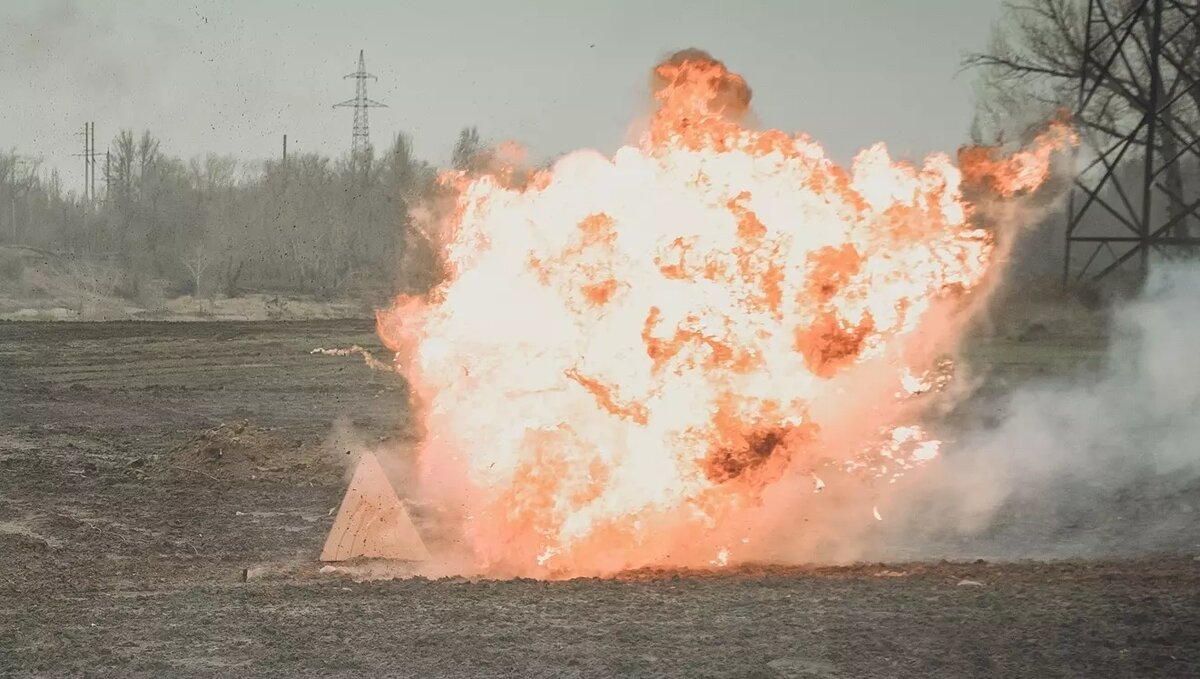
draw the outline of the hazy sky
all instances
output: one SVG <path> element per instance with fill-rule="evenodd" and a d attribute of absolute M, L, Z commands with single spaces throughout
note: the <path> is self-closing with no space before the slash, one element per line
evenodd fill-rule
<path fill-rule="evenodd" d="M 620 144 L 632 118 L 644 109 L 649 68 L 664 55 L 683 47 L 704 48 L 746 77 L 754 92 L 753 106 L 764 125 L 811 133 L 841 160 L 878 139 L 888 142 L 896 155 L 920 155 L 936 149 L 953 150 L 966 136 L 972 113 L 972 76 L 957 73 L 963 53 L 985 47 L 1000 0 L 707 0 L 549 0 L 529 1 L 375 0 L 314 2 L 183 0 L 1 0 L 0 5 L 0 146 L 43 158 L 47 167 L 59 167 L 70 189 L 81 181 L 79 128 L 94 119 L 101 151 L 119 128 L 149 129 L 162 139 L 165 152 L 186 157 L 211 151 L 252 159 L 278 155 L 282 135 L 287 132 L 292 150 L 338 154 L 349 148 L 352 111 L 330 106 L 354 95 L 353 81 L 340 77 L 355 70 L 358 49 L 365 49 L 368 70 L 380 77 L 368 94 L 391 107 L 370 110 L 372 140 L 381 147 L 399 130 L 411 134 L 418 155 L 445 164 L 459 128 L 476 124 L 485 138 L 519 140 L 538 158 L 585 146 L 610 151 Z"/>

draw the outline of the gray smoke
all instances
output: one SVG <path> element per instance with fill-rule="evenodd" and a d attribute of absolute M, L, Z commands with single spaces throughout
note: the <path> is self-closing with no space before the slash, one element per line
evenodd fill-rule
<path fill-rule="evenodd" d="M 1140 298 L 1114 310 L 1106 365 L 1093 375 L 1072 379 L 1050 378 L 1019 387 L 991 404 L 996 410 L 992 425 L 969 430 L 945 450 L 945 458 L 905 498 L 917 498 L 901 511 L 899 532 L 886 541 L 903 547 L 888 556 L 984 557 L 997 559 L 1126 556 L 1158 552 L 1200 553 L 1200 377 L 1200 266 L 1163 263 L 1155 268 Z"/>

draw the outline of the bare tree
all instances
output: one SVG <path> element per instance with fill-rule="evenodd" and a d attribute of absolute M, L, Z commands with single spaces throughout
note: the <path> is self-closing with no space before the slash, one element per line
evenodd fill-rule
<path fill-rule="evenodd" d="M 38 173 L 40 161 L 20 156 L 15 151 L 10 153 L 0 153 L 0 198 L 4 199 L 0 205 L 0 211 L 9 223 L 8 234 L 14 244 L 23 239 L 30 234 L 21 234 L 20 222 L 25 221 L 25 231 L 30 228 L 29 202 L 30 196 L 39 186 L 40 182 Z M 18 199 L 23 206 L 24 221 L 18 218 Z"/>
<path fill-rule="evenodd" d="M 456 170 L 467 172 L 479 171 L 488 165 L 488 149 L 481 139 L 477 127 L 471 126 L 461 130 L 453 150 L 452 159 L 452 167 Z"/>
<path fill-rule="evenodd" d="M 985 141 L 995 141 L 1014 132 L 1013 126 L 1032 122 L 1030 116 L 1046 118 L 1054 108 L 1078 109 L 1081 101 L 1087 101 L 1075 119 L 1089 145 L 1098 150 L 1109 148 L 1116 140 L 1130 137 L 1145 150 L 1145 135 L 1138 136 L 1143 117 L 1151 112 L 1149 102 L 1171 102 L 1160 112 L 1170 124 L 1154 138 L 1154 150 L 1164 158 L 1177 160 L 1200 128 L 1200 61 L 1195 57 L 1200 46 L 1200 26 L 1196 4 L 1177 1 L 1164 3 L 1160 35 L 1170 36 L 1162 45 L 1158 79 L 1152 76 L 1150 46 L 1155 37 L 1146 0 L 1113 0 L 1097 3 L 1090 18 L 1094 26 L 1110 28 L 1124 24 L 1126 39 L 1093 46 L 1090 61 L 1085 53 L 1089 17 L 1087 0 L 1028 0 L 1023 3 L 1008 2 L 988 52 L 969 56 L 964 63 L 983 72 L 979 117 L 974 132 Z M 1176 224 L 1176 235 L 1187 236 L 1181 162 L 1169 162 L 1165 172 L 1169 211 Z M 1090 99 L 1080 100 L 1080 78 L 1104 64 L 1110 77 L 1096 80 L 1098 88 Z"/>
<path fill-rule="evenodd" d="M 184 260 L 184 265 L 191 276 L 193 295 L 199 297 L 201 293 L 202 280 L 203 274 L 207 271 L 211 264 L 211 259 L 208 249 L 203 242 L 195 244 Z"/>

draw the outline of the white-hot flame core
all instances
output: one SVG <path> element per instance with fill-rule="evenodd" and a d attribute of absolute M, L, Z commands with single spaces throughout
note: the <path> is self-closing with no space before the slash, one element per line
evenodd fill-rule
<path fill-rule="evenodd" d="M 846 172 L 808 138 L 745 129 L 713 106 L 715 88 L 736 78 L 717 63 L 681 63 L 657 95 L 662 107 L 641 145 L 622 148 L 610 159 L 590 150 L 570 154 L 519 189 L 494 176 L 458 179 L 458 205 L 444 249 L 450 277 L 429 300 L 402 300 L 380 319 L 382 336 L 403 354 L 427 431 L 421 461 L 430 489 L 465 506 L 466 532 L 482 567 L 515 573 L 594 572 L 654 563 L 727 563 L 730 517 L 764 502 L 764 491 L 795 468 L 808 476 L 820 461 L 847 460 L 882 428 L 894 427 L 897 383 L 909 393 L 929 388 L 911 372 L 930 369 L 932 332 L 954 332 L 929 324 L 935 306 L 969 292 L 986 274 L 993 245 L 988 234 L 971 225 L 960 191 L 961 173 L 945 155 L 933 155 L 920 167 L 893 161 L 881 144 L 861 153 Z M 939 443 L 912 426 L 891 429 L 879 444 L 903 467 L 934 458 Z"/>

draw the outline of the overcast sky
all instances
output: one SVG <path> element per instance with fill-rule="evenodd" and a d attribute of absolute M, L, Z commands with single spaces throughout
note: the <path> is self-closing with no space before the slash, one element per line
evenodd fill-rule
<path fill-rule="evenodd" d="M 330 106 L 354 96 L 353 81 L 341 78 L 355 69 L 359 49 L 365 49 L 368 70 L 378 76 L 368 94 L 390 107 L 370 110 L 372 141 L 382 147 L 399 131 L 410 133 L 419 156 L 443 165 L 461 126 L 477 125 L 485 139 L 517 139 L 539 158 L 586 146 L 610 151 L 620 144 L 632 118 L 644 109 L 649 69 L 664 55 L 686 46 L 706 49 L 749 80 L 759 120 L 770 127 L 811 133 L 841 160 L 876 140 L 886 141 L 896 155 L 917 156 L 932 150 L 954 150 L 966 137 L 973 107 L 971 74 L 957 74 L 963 53 L 985 47 L 1000 0 L 747 0 L 557 0 L 524 1 L 380 0 L 297 2 L 234 0 L 0 0 L 0 146 L 43 158 L 47 167 L 59 167 L 70 189 L 81 181 L 79 130 L 85 120 L 94 120 L 101 151 L 119 128 L 151 129 L 169 154 L 187 157 L 212 151 L 252 159 L 277 155 L 284 132 L 293 150 L 337 154 L 349 149 L 352 111 Z"/>

